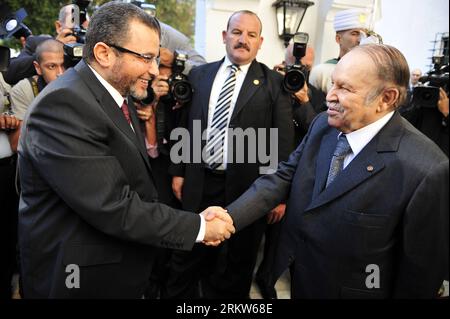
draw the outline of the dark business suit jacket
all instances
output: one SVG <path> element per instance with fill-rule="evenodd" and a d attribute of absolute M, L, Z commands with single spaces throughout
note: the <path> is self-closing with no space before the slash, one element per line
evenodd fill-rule
<path fill-rule="evenodd" d="M 337 142 L 338 131 L 327 124 L 327 115 L 323 113 L 316 118 L 303 142 L 286 162 L 281 163 L 277 173 L 259 178 L 245 194 L 228 207 L 238 231 L 276 203 L 288 197 L 287 212 L 282 227 L 277 260 L 276 277 L 291 264 L 293 268 L 293 298 L 343 298 L 434 297 L 448 270 L 448 220 L 449 161 L 439 148 L 411 125 L 396 112 L 386 125 L 335 179 L 333 183 L 324 190 L 332 154 Z M 366 267 L 372 264 L 379 266 L 380 288 L 368 289 L 365 281 L 372 272 L 366 272 Z"/>
<path fill-rule="evenodd" d="M 278 128 L 278 156 L 274 159 L 281 160 L 287 159 L 294 146 L 294 130 L 292 120 L 292 111 L 290 97 L 281 87 L 282 79 L 281 75 L 269 69 L 263 64 L 259 63 L 255 59 L 250 66 L 237 99 L 231 118 L 229 128 L 240 128 L 244 130 L 248 128 L 266 128 L 266 149 L 269 153 L 269 128 Z M 200 142 L 194 139 L 193 125 L 194 121 L 200 121 L 202 133 L 207 127 L 209 98 L 215 77 L 223 61 L 222 60 L 193 68 L 189 75 L 189 78 L 194 90 L 193 98 L 188 109 L 187 120 L 184 125 L 189 131 L 191 139 L 190 146 Z M 260 176 L 260 168 L 270 164 L 258 162 L 258 155 L 256 163 L 249 163 L 247 151 L 250 145 L 246 144 L 244 148 L 245 154 L 243 163 L 227 163 L 226 190 L 225 198 L 228 203 L 242 194 L 256 178 Z M 171 171 L 173 176 L 184 176 L 183 195 L 183 209 L 194 210 L 199 210 L 203 189 L 205 163 L 194 163 L 173 165 Z M 207 141 L 201 141 L 202 150 Z M 190 156 L 194 156 L 195 148 Z M 232 152 L 236 154 L 236 148 Z"/>
<path fill-rule="evenodd" d="M 138 298 L 142 296 L 150 273 L 154 255 L 154 246 L 187 250 L 192 249 L 200 226 L 199 216 L 175 210 L 159 203 L 148 159 L 135 110 L 129 106 L 134 132 L 126 121 L 120 109 L 107 91 L 84 62 L 80 62 L 77 66 L 46 87 L 31 106 L 22 129 L 19 150 L 19 165 L 22 188 L 19 223 L 19 233 L 22 279 L 25 297 L 30 298 L 100 297 L 111 298 Z M 68 289 L 65 284 L 68 275 L 65 267 L 72 264 L 80 268 L 80 288 Z"/>

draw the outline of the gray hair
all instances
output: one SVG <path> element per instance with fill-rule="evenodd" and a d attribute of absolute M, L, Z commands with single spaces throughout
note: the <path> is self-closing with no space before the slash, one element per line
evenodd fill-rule
<path fill-rule="evenodd" d="M 147 26 L 156 32 L 160 38 L 160 26 L 158 21 L 149 15 L 142 9 L 130 3 L 125 3 L 113 1 L 102 5 L 94 14 L 90 22 L 86 35 L 86 41 L 83 51 L 83 57 L 86 61 L 90 61 L 94 60 L 94 47 L 99 42 L 121 46 L 125 43 L 129 36 L 129 27 L 131 21 L 137 21 Z"/>
<path fill-rule="evenodd" d="M 394 107 L 399 107 L 405 103 L 407 95 L 407 89 L 409 84 L 410 74 L 408 64 L 403 54 L 397 48 L 384 44 L 365 44 L 353 48 L 352 51 L 360 51 L 366 54 L 374 63 L 378 79 L 385 83 L 391 83 L 399 90 L 399 96 L 397 100 L 394 104 Z M 371 96 L 380 94 L 385 87 L 380 87 Z"/>

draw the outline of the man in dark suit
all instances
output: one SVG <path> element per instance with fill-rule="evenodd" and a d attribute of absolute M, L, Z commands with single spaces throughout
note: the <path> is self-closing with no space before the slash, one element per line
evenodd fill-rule
<path fill-rule="evenodd" d="M 272 270 L 274 263 L 280 229 L 281 229 L 279 221 L 284 217 L 285 211 L 285 206 L 284 209 L 278 209 L 267 216 L 267 228 L 265 232 L 264 253 L 262 260 L 255 275 L 255 281 L 264 299 L 277 299 L 277 294 L 274 285 L 269 284 L 273 272 Z M 293 119 L 295 131 L 295 144 L 298 145 L 305 136 L 312 121 L 319 113 L 326 110 L 325 97 L 323 93 L 306 81 L 304 85 L 300 90 L 292 94 L 292 98 Z M 273 67 L 284 76 L 286 69 L 286 65 L 291 66 L 296 63 L 296 59 L 293 54 L 294 42 L 291 42 L 285 50 L 285 61 Z M 304 55 L 299 62 L 310 72 L 314 62 L 315 53 L 313 48 L 308 45 Z"/>
<path fill-rule="evenodd" d="M 136 112 L 125 100 L 129 93 L 139 99 L 145 98 L 150 80 L 158 75 L 159 24 L 142 10 L 131 4 L 111 2 L 101 7 L 94 15 L 91 27 L 87 33 L 83 61 L 46 87 L 32 104 L 23 124 L 19 149 L 19 166 L 22 189 L 19 219 L 19 235 L 22 279 L 25 298 L 141 298 L 148 282 L 154 257 L 154 246 L 187 250 L 202 240 L 216 243 L 229 237 L 234 227 L 226 222 L 228 216 L 220 212 L 215 219 L 173 209 L 159 202 Z"/>
<path fill-rule="evenodd" d="M 181 199 L 184 209 L 195 210 L 209 206 L 208 203 L 226 205 L 242 194 L 261 173 L 263 167 L 268 165 L 262 158 L 258 158 L 258 152 L 270 153 L 275 162 L 285 159 L 294 147 L 293 138 L 294 133 L 290 97 L 282 88 L 282 76 L 256 61 L 256 56 L 263 40 L 261 36 L 262 25 L 257 15 L 249 11 L 240 11 L 232 14 L 228 22 L 227 29 L 222 34 L 227 54 L 222 60 L 194 68 L 188 75 L 194 91 L 192 102 L 186 108 L 188 112 L 186 127 L 191 137 L 190 145 L 195 145 L 195 125 L 200 123 L 201 132 L 206 131 L 206 140 L 202 141 L 203 160 L 195 162 L 195 156 L 201 155 L 194 148 L 192 161 L 172 167 L 174 192 Z M 195 287 L 202 275 L 203 298 L 248 298 L 259 244 L 264 230 L 265 219 L 261 219 L 248 226 L 245 230 L 217 249 L 206 247 L 196 247 L 191 253 L 177 252 L 172 255 L 171 267 L 166 297 L 199 297 Z M 231 129 L 241 129 L 254 134 L 255 141 L 245 140 L 240 150 L 235 139 L 232 148 L 229 143 L 232 138 Z M 270 128 L 278 130 L 278 137 L 270 141 Z M 265 137 L 265 141 L 261 143 L 261 137 Z M 242 156 L 242 161 L 236 160 Z M 252 161 L 252 156 L 258 159 Z"/>
<path fill-rule="evenodd" d="M 286 163 L 281 163 L 276 173 L 261 177 L 236 201 L 227 207 L 238 231 L 287 198 L 287 212 L 283 221 L 277 254 L 275 280 L 289 266 L 291 271 L 292 298 L 435 298 L 439 288 L 448 271 L 448 215 L 449 167 L 448 159 L 437 146 L 400 116 L 396 109 L 405 99 L 409 76 L 407 61 L 398 50 L 390 46 L 373 44 L 355 47 L 339 61 L 332 77 L 334 84 L 327 96 L 328 111 L 318 116 L 313 122 L 306 137 Z"/>

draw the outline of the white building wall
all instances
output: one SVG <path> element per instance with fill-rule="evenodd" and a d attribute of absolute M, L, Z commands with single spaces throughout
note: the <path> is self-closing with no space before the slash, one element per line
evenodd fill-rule
<path fill-rule="evenodd" d="M 436 32 L 448 32 L 449 26 L 449 0 L 378 0 L 381 4 L 381 19 L 374 24 L 374 30 L 382 36 L 385 43 L 395 46 L 404 53 L 411 67 L 419 67 L 426 72 L 432 46 L 430 42 L 434 40 Z M 284 59 L 284 46 L 282 40 L 278 37 L 275 10 L 272 5 L 276 0 L 197 0 L 196 33 L 195 42 L 196 48 L 210 62 L 221 59 L 225 53 L 221 32 L 226 29 L 226 24 L 229 17 L 234 11 L 245 9 L 251 10 L 258 14 L 262 21 L 264 42 L 258 55 L 257 59 L 271 67 Z M 335 33 L 333 27 L 333 20 L 335 12 L 349 8 L 366 8 L 371 11 L 376 0 L 312 0 L 315 4 L 308 8 L 299 31 L 309 33 L 310 39 L 309 44 L 316 48 L 316 64 L 337 56 L 339 51 L 338 46 L 335 41 Z"/>
<path fill-rule="evenodd" d="M 428 65 L 431 64 L 431 50 L 434 45 L 430 42 L 435 40 L 436 33 L 443 32 L 449 32 L 449 0 L 397 0 L 393 1 L 386 0 L 382 2 L 382 18 L 379 22 L 375 24 L 375 30 L 383 36 L 384 43 L 392 45 L 398 48 L 405 56 L 409 64 L 410 68 L 419 68 L 423 71 L 429 71 Z"/>

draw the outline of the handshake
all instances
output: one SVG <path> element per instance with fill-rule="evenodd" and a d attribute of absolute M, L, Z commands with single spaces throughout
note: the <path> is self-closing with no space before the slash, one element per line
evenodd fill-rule
<path fill-rule="evenodd" d="M 231 235 L 235 233 L 235 229 L 233 225 L 233 221 L 231 217 L 226 210 L 220 207 L 216 206 L 211 206 L 204 210 L 201 214 L 204 218 L 206 222 L 206 228 L 203 243 L 209 246 L 217 246 L 226 239 L 230 238 Z"/>

